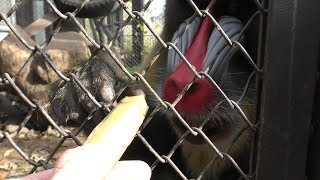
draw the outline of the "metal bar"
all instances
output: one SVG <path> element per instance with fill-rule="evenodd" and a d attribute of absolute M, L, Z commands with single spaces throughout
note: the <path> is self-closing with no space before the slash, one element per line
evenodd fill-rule
<path fill-rule="evenodd" d="M 256 179 L 260 180 L 267 179 L 283 179 L 298 180 L 305 179 L 305 174 L 307 147 L 312 110 L 316 77 L 316 66 L 319 55 L 319 23 L 313 23 L 312 19 L 320 15 L 318 7 L 320 7 L 320 2 L 315 0 L 270 0 L 269 5 L 269 10 L 267 34 L 266 39 L 266 52 L 264 70 L 264 77 L 261 111 L 261 121 L 256 172 Z"/>

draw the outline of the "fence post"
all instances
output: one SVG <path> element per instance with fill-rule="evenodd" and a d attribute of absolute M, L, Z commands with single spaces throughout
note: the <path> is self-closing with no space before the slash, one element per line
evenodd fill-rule
<path fill-rule="evenodd" d="M 260 180 L 267 179 L 280 179 L 301 180 L 305 178 L 308 138 L 310 131 L 310 124 L 312 116 L 312 109 L 314 98 L 317 66 L 319 55 L 319 38 L 320 31 L 318 18 L 320 15 L 320 0 L 270 0 L 269 3 L 268 25 L 266 39 L 266 46 L 261 109 L 261 121 L 258 145 L 256 173 L 256 179 Z"/>

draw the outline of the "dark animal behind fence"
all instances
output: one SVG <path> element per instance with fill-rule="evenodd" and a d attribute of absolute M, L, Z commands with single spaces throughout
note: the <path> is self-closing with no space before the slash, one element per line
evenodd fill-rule
<path fill-rule="evenodd" d="M 109 54 L 101 52 L 102 55 L 97 55 L 86 61 L 80 63 L 65 73 L 68 74 L 73 73 L 87 90 L 95 97 L 96 102 L 92 101 L 86 92 L 81 89 L 80 85 L 76 83 L 74 79 L 69 82 L 62 80 L 58 81 L 51 85 L 49 99 L 50 104 L 48 112 L 59 124 L 64 125 L 80 126 L 90 113 L 91 119 L 85 124 L 85 129 L 90 132 L 108 113 L 110 111 L 109 107 L 115 105 L 116 92 L 118 92 L 124 82 L 121 76 L 121 72 L 112 64 L 113 60 Z"/>

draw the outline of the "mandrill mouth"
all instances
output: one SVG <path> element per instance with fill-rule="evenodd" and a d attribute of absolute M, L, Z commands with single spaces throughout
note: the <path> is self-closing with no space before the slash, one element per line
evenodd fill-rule
<path fill-rule="evenodd" d="M 211 120 L 213 121 L 208 121 L 201 129 L 208 138 L 212 141 L 218 140 L 222 139 L 230 134 L 233 128 L 233 124 L 231 123 L 222 123 L 222 121 L 216 122 L 216 120 Z M 199 135 L 195 136 L 194 135 L 190 133 L 186 136 L 185 140 L 186 140 L 192 144 L 196 144 L 199 145 L 207 143 L 205 139 L 202 135 L 198 133 L 198 134 Z M 187 127 L 185 127 L 176 117 L 172 122 L 172 124 L 177 134 L 180 136 L 187 132 Z M 193 128 L 198 128 L 202 125 L 202 121 L 200 121 L 197 118 L 198 122 L 197 123 L 193 122 L 197 119 L 190 120 L 185 118 L 185 120 L 190 127 Z"/>

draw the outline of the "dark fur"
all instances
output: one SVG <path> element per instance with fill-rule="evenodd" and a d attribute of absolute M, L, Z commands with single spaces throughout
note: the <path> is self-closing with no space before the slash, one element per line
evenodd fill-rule
<path fill-rule="evenodd" d="M 115 97 L 115 94 L 119 89 L 123 81 L 111 63 L 113 60 L 107 53 L 103 53 L 103 58 L 98 55 L 87 61 L 83 61 L 64 74 L 74 73 L 87 90 L 95 97 L 97 101 L 105 105 L 107 108 Z M 78 126 L 83 122 L 90 112 L 97 108 L 97 107 L 87 95 L 73 79 L 71 82 L 66 82 L 62 80 L 59 80 L 52 85 L 50 89 L 49 102 L 51 103 L 49 107 L 49 113 L 58 124 L 63 125 L 73 125 Z M 101 108 L 93 114 L 93 117 L 85 127 L 89 132 L 107 115 L 108 111 L 103 108 Z"/>

